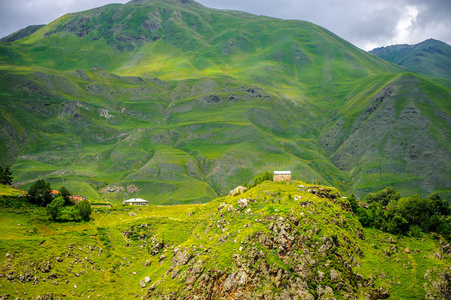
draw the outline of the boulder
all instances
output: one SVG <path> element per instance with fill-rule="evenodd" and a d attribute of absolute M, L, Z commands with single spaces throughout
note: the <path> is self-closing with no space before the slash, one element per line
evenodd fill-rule
<path fill-rule="evenodd" d="M 229 190 L 229 195 L 234 196 L 241 194 L 247 191 L 247 188 L 242 186 L 239 186 L 234 189 L 230 191 Z"/>
<path fill-rule="evenodd" d="M 249 203 L 249 201 L 245 198 L 241 199 L 238 200 L 238 205 L 241 210 L 247 207 Z"/>
<path fill-rule="evenodd" d="M 193 256 L 192 254 L 185 250 L 186 251 L 177 251 L 173 258 L 172 262 L 172 266 L 175 267 L 181 266 L 187 264 L 189 261 Z"/>
<path fill-rule="evenodd" d="M 330 278 L 332 282 L 340 281 L 341 277 L 341 276 L 340 272 L 334 269 L 333 268 L 330 272 Z"/>

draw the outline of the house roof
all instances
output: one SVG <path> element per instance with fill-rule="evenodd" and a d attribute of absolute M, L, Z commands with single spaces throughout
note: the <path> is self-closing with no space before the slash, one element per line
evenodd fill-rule
<path fill-rule="evenodd" d="M 124 200 L 123 203 L 130 203 L 135 202 L 148 203 L 148 201 L 143 199 L 137 198 L 131 198 L 133 199 Z"/>
<path fill-rule="evenodd" d="M 274 171 L 274 175 L 291 175 L 291 171 Z"/>

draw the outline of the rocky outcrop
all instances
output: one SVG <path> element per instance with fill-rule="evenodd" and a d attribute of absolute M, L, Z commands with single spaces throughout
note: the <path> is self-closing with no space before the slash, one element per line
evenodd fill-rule
<path fill-rule="evenodd" d="M 247 191 L 247 188 L 242 186 L 238 186 L 234 189 L 229 191 L 229 195 L 234 196 L 241 194 Z"/>

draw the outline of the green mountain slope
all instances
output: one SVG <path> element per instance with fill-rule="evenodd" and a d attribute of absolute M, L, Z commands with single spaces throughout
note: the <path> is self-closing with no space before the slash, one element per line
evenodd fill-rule
<path fill-rule="evenodd" d="M 0 39 L 0 42 L 13 42 L 23 38 L 27 37 L 35 32 L 41 28 L 45 26 L 46 25 L 31 25 L 24 28 L 13 33 Z"/>
<path fill-rule="evenodd" d="M 238 12 L 208 9 L 192 1 L 155 1 L 132 1 L 125 5 L 116 4 L 61 17 L 28 37 L 12 43 L 0 44 L 0 162 L 12 164 L 17 185 L 26 190 L 36 178 L 47 179 L 56 188 L 63 185 L 77 194 L 117 202 L 129 197 L 141 197 L 157 204 L 198 203 L 211 200 L 264 171 L 291 169 L 294 178 L 333 185 L 345 192 L 355 190 L 360 197 L 387 184 L 394 184 L 407 194 L 417 192 L 425 195 L 438 190 L 446 197 L 450 191 L 450 122 L 449 89 L 411 74 L 403 74 L 404 69 L 359 49 L 323 28 L 307 22 L 281 20 Z M 386 151 L 389 136 L 404 143 Z M 424 149 L 420 137 L 424 137 L 438 151 Z M 405 112 L 412 110 L 420 123 L 410 121 Z M 383 108 L 390 111 L 390 122 L 386 122 Z M 408 151 L 419 151 L 414 160 Z"/>
<path fill-rule="evenodd" d="M 91 222 L 75 223 L 58 223 L 48 221 L 45 209 L 18 203 L 10 203 L 15 208 L 0 206 L 0 226 L 5 229 L 0 232 L 0 255 L 4 258 L 0 264 L 0 296 L 15 296 L 18 289 L 28 297 L 59 298 L 133 299 L 137 298 L 152 299 L 295 299 L 300 296 L 304 299 L 387 299 L 445 299 L 449 293 L 450 284 L 451 246 L 440 237 L 423 234 L 418 238 L 398 237 L 373 229 L 364 229 L 350 210 L 350 204 L 333 188 L 309 185 L 302 182 L 266 182 L 239 196 L 228 196 L 200 205 L 94 208 Z"/>
<path fill-rule="evenodd" d="M 415 45 L 396 45 L 378 48 L 369 51 L 379 57 L 404 67 L 417 73 L 422 74 L 440 77 L 451 78 L 451 46 L 438 40 L 430 39 Z"/>

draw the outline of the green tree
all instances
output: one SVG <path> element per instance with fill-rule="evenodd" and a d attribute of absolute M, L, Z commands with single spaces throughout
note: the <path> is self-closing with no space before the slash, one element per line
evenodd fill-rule
<path fill-rule="evenodd" d="M 397 193 L 393 187 L 388 187 L 376 193 L 369 193 L 365 198 L 365 202 L 368 203 L 376 202 L 380 203 L 384 206 L 388 205 L 391 201 L 400 199 L 400 195 L 398 191 Z"/>
<path fill-rule="evenodd" d="M 62 197 L 63 197 L 65 201 L 65 205 L 68 206 L 74 205 L 74 202 L 68 197 L 71 195 L 70 191 L 63 186 L 62 186 L 59 191 L 60 192 Z"/>
<path fill-rule="evenodd" d="M 12 171 L 10 169 L 10 165 L 9 167 L 8 165 L 4 168 L 0 166 L 0 183 L 6 185 L 11 185 L 13 177 L 10 175 L 12 175 Z"/>
<path fill-rule="evenodd" d="M 61 212 L 61 208 L 64 207 L 64 202 L 65 204 L 64 198 L 60 196 L 60 197 L 55 198 L 50 204 L 48 204 L 46 208 L 48 216 L 52 218 L 53 220 L 57 220 L 59 217 Z"/>
<path fill-rule="evenodd" d="M 53 199 L 53 198 L 50 193 L 50 189 L 51 189 L 50 183 L 45 181 L 45 180 L 40 179 L 36 181 L 35 181 L 28 191 L 28 198 L 29 202 L 36 204 L 42 207 L 44 207 L 48 205 Z"/>
<path fill-rule="evenodd" d="M 402 217 L 398 215 L 396 215 L 388 222 L 387 227 L 387 231 L 393 234 L 406 234 L 409 228 L 409 224 L 407 220 Z"/>
<path fill-rule="evenodd" d="M 79 211 L 80 216 L 83 220 L 88 221 L 90 220 L 90 216 L 92 212 L 91 206 L 88 200 L 83 200 L 76 206 Z"/>
<path fill-rule="evenodd" d="M 433 193 L 428 196 L 428 197 L 430 204 L 433 208 L 434 210 L 437 214 L 445 216 L 449 214 L 449 203 L 441 198 L 439 194 L 437 193 Z"/>

